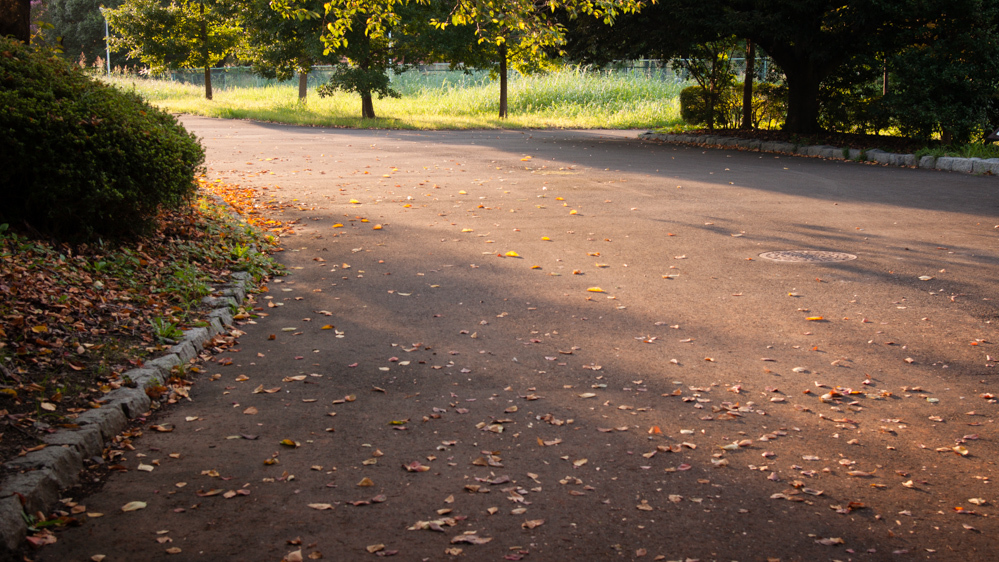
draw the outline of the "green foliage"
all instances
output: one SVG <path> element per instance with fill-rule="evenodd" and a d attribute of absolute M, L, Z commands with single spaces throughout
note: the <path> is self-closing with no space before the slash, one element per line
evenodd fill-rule
<path fill-rule="evenodd" d="M 321 39 L 325 26 L 325 21 L 317 15 L 323 8 L 323 0 L 311 0 L 307 8 L 318 17 L 283 17 L 281 13 L 271 9 L 270 0 L 251 0 L 241 4 L 240 18 L 245 34 L 245 41 L 239 57 L 250 62 L 255 72 L 267 78 L 290 79 L 297 73 L 309 73 L 315 64 L 337 62 L 335 58 L 324 55 L 324 46 Z"/>
<path fill-rule="evenodd" d="M 153 334 L 159 341 L 174 341 L 183 338 L 183 331 L 178 327 L 177 323 L 172 322 L 162 317 L 149 318 L 149 323 L 152 329 Z"/>
<path fill-rule="evenodd" d="M 787 89 L 785 85 L 766 82 L 754 84 L 753 95 L 752 123 L 755 128 L 773 129 L 782 125 L 787 111 Z M 737 83 L 736 88 L 741 90 L 743 84 Z"/>
<path fill-rule="evenodd" d="M 0 39 L 0 163 L 5 173 L 0 177 L 0 192 L 5 194 L 0 210 L 0 221 L 19 227 L 27 225 L 41 234 L 75 242 L 98 238 L 123 238 L 149 229 L 159 206 L 179 206 L 195 192 L 194 175 L 205 159 L 203 150 L 195 137 L 184 130 L 172 116 L 149 105 L 136 94 L 123 92 L 93 79 L 58 58 L 39 53 L 8 39 Z"/>
<path fill-rule="evenodd" d="M 823 83 L 819 93 L 819 125 L 825 130 L 860 134 L 875 133 L 890 126 L 890 116 L 883 102 L 884 72 L 884 57 L 866 55 L 855 57 L 832 73 Z"/>
<path fill-rule="evenodd" d="M 967 142 L 999 124 L 995 120 L 996 93 L 999 88 L 999 3 L 984 0 L 930 0 L 916 14 L 914 25 L 904 31 L 904 47 L 893 53 L 890 59 L 890 81 L 885 103 L 890 109 L 900 130 L 905 134 L 924 140 L 938 133 L 945 142 Z"/>
<path fill-rule="evenodd" d="M 701 85 L 685 87 L 680 93 L 680 117 L 689 125 L 706 125 L 710 123 L 712 127 L 717 126 L 727 129 L 734 121 L 734 111 L 737 111 L 741 100 L 735 96 L 735 91 L 731 88 L 727 88 L 723 91 L 716 93 L 716 98 L 713 107 L 715 113 L 712 117 L 709 105 L 709 94 Z"/>
<path fill-rule="evenodd" d="M 153 73 L 160 73 L 172 68 L 203 68 L 217 65 L 230 55 L 242 39 L 242 31 L 227 4 L 216 0 L 182 0 L 165 4 L 157 0 L 126 0 L 119 8 L 105 11 L 114 33 L 110 44 L 113 51 L 127 50 L 129 56 L 136 58 L 149 66 Z"/>
<path fill-rule="evenodd" d="M 41 41 L 33 40 L 33 44 L 59 45 L 65 58 L 71 62 L 85 61 L 88 65 L 94 63 L 98 58 L 105 59 L 107 55 L 105 40 L 105 20 L 100 8 L 116 8 L 122 4 L 123 0 L 49 0 L 44 6 L 42 13 L 34 16 L 51 25 L 51 29 L 43 30 Z M 112 66 L 127 66 L 135 63 L 124 55 L 115 53 L 111 57 Z"/>
<path fill-rule="evenodd" d="M 390 87 L 390 78 L 384 69 L 367 69 L 342 63 L 334 66 L 332 73 L 327 83 L 319 87 L 318 92 L 321 97 L 331 96 L 335 91 L 339 90 L 351 93 L 366 94 L 375 94 L 381 99 L 387 97 L 400 98 L 402 94 Z"/>
<path fill-rule="evenodd" d="M 758 83 L 754 85 L 752 123 L 755 128 L 773 128 L 781 123 L 786 107 L 786 91 L 783 86 L 769 83 Z M 741 121 L 743 83 L 736 82 L 729 85 L 725 90 L 718 92 L 718 97 L 714 107 L 714 124 L 723 128 L 736 127 Z M 689 125 L 706 125 L 709 121 L 708 97 L 705 90 L 700 86 L 690 86 L 680 91 L 680 116 Z"/>
<path fill-rule="evenodd" d="M 683 52 L 683 58 L 676 59 L 678 72 L 686 71 L 701 87 L 700 95 L 704 104 L 704 111 L 698 114 L 698 118 L 708 125 L 712 129 L 720 118 L 720 125 L 727 126 L 730 121 L 729 111 L 733 103 L 740 103 L 728 99 L 735 79 L 732 67 L 732 52 L 738 44 L 734 38 L 724 38 L 717 40 L 696 44 Z"/>

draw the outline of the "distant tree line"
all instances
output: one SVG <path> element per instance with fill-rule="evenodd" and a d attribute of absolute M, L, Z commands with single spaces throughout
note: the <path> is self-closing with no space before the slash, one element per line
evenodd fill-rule
<path fill-rule="evenodd" d="M 742 127 L 754 126 L 754 103 L 779 97 L 784 130 L 807 135 L 820 130 L 855 131 L 896 130 L 911 137 L 966 141 L 999 124 L 999 1 L 983 0 L 243 0 L 35 0 L 35 12 L 53 27 L 41 34 L 45 42 L 59 44 L 67 58 L 103 56 L 103 17 L 111 22 L 116 65 L 130 58 L 156 71 L 182 67 L 201 68 L 230 63 L 250 64 L 262 76 L 288 79 L 299 75 L 303 98 L 306 76 L 316 64 L 334 64 L 332 79 L 318 90 L 321 96 L 339 89 L 359 94 L 364 117 L 374 117 L 373 97 L 393 96 L 389 75 L 417 63 L 445 62 L 457 67 L 489 70 L 500 80 L 500 117 L 507 115 L 506 78 L 510 68 L 525 72 L 543 69 L 556 61 L 603 65 L 619 60 L 650 57 L 673 61 L 698 83 L 705 122 L 713 124 L 717 106 L 740 105 Z M 0 31 L 16 35 L 23 26 L 23 0 L 0 0 Z M 751 63 L 763 56 L 772 62 L 773 76 L 759 78 Z M 741 84 L 736 84 L 731 58 L 745 58 L 749 64 Z M 206 70 L 206 96 L 211 97 L 210 73 Z"/>

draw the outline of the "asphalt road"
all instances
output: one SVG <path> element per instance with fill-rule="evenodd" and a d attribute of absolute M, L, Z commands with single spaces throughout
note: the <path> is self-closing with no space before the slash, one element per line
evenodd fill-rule
<path fill-rule="evenodd" d="M 267 316 L 247 325 L 231 364 L 210 363 L 186 402 L 156 415 L 155 422 L 175 424 L 173 433 L 145 433 L 101 492 L 83 500 L 89 512 L 103 513 L 38 552 L 37 560 L 226 560 L 328 559 L 471 560 L 987 560 L 997 548 L 995 399 L 999 262 L 999 185 L 996 178 L 641 142 L 634 131 L 495 131 L 427 132 L 314 129 L 184 116 L 183 123 L 205 140 L 210 178 L 258 187 L 287 206 L 278 217 L 296 226 L 278 255 L 291 274 L 268 283 L 257 304 Z M 764 259 L 763 252 L 802 250 L 851 254 L 849 261 L 792 263 Z M 143 511 L 120 511 L 130 501 L 147 502 Z"/>

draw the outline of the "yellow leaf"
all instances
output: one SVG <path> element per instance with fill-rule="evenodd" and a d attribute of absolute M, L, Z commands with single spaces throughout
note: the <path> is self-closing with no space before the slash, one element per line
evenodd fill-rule
<path fill-rule="evenodd" d="M 342 228 L 345 226 L 341 223 L 336 223 L 330 228 Z"/>
<path fill-rule="evenodd" d="M 327 330 L 334 329 L 334 326 L 327 324 L 322 327 L 321 330 Z"/>
<path fill-rule="evenodd" d="M 532 157 L 530 156 L 525 156 L 525 157 L 520 160 L 523 161 L 528 161 L 532 159 Z"/>
<path fill-rule="evenodd" d="M 808 317 L 807 320 L 810 321 L 820 321 L 824 319 L 824 317 L 820 316 L 815 316 L 811 317 Z"/>
<path fill-rule="evenodd" d="M 352 199 L 348 202 L 351 204 L 360 204 L 361 202 L 355 199 Z"/>
<path fill-rule="evenodd" d="M 38 325 L 32 327 L 31 330 L 36 333 L 44 333 L 48 332 L 48 326 L 46 325 Z"/>
<path fill-rule="evenodd" d="M 542 239 L 540 240 L 545 241 L 551 241 L 550 237 L 544 236 L 540 238 Z"/>
<path fill-rule="evenodd" d="M 406 204 L 402 206 L 405 208 L 410 208 L 413 206 L 410 204 Z"/>
<path fill-rule="evenodd" d="M 541 269 L 543 268 L 539 265 L 534 265 L 530 268 L 533 269 Z"/>
<path fill-rule="evenodd" d="M 467 192 L 463 190 L 459 190 L 461 191 L 457 192 L 461 195 L 467 195 Z"/>
<path fill-rule="evenodd" d="M 571 210 L 569 214 L 572 215 L 576 215 L 579 213 L 575 210 Z"/>
<path fill-rule="evenodd" d="M 505 256 L 510 257 L 520 257 L 520 256 L 517 252 L 513 251 L 510 251 L 506 252 Z"/>
<path fill-rule="evenodd" d="M 591 287 L 586 290 L 589 292 L 600 293 L 604 293 L 605 291 L 599 287 Z"/>
<path fill-rule="evenodd" d="M 564 198 L 562 197 L 556 197 L 556 200 L 559 201 L 564 201 Z"/>
<path fill-rule="evenodd" d="M 366 477 L 365 476 L 357 485 L 357 486 L 362 487 L 368 487 L 375 486 L 373 482 L 370 478 Z"/>
<path fill-rule="evenodd" d="M 375 224 L 372 229 L 375 230 L 380 230 L 383 228 L 381 224 Z"/>
<path fill-rule="evenodd" d="M 474 232 L 474 230 L 470 228 L 469 228 L 462 229 L 461 233 L 467 233 Z"/>

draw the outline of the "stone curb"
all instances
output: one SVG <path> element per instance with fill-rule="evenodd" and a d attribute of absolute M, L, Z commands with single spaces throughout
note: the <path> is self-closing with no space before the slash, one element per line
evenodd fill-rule
<path fill-rule="evenodd" d="M 6 462 L 5 468 L 16 471 L 0 482 L 0 561 L 12 557 L 27 535 L 28 526 L 22 514 L 47 513 L 57 504 L 60 491 L 78 484 L 84 461 L 95 457 L 100 458 L 105 444 L 126 428 L 128 421 L 148 411 L 152 402 L 144 389 L 166 382 L 172 368 L 196 358 L 207 342 L 233 324 L 233 316 L 229 307 L 241 304 L 252 287 L 252 277 L 243 271 L 230 275 L 231 282 L 202 300 L 204 304 L 215 309 L 208 314 L 208 326 L 186 330 L 180 342 L 169 349 L 166 355 L 147 362 L 141 367 L 123 373 L 123 379 L 132 382 L 101 397 L 101 408 L 89 410 L 76 418 L 77 429 L 60 430 L 43 438 L 46 447 Z"/>
<path fill-rule="evenodd" d="M 825 158 L 829 159 L 873 162 L 888 166 L 918 168 L 967 173 L 999 175 L 999 158 L 990 159 L 924 156 L 917 160 L 916 155 L 890 153 L 877 149 L 862 150 L 842 148 L 824 145 L 797 145 L 792 143 L 764 141 L 709 135 L 669 134 L 657 133 L 649 131 L 639 135 L 640 139 L 682 144 L 706 145 L 724 148 Z"/>

